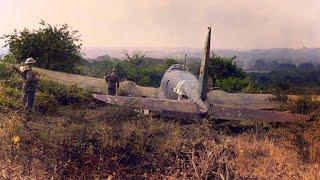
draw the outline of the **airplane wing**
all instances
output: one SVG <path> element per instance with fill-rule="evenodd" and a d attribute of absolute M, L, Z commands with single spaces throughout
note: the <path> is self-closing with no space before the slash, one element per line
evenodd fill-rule
<path fill-rule="evenodd" d="M 271 122 L 286 122 L 303 121 L 307 121 L 311 119 L 311 117 L 307 115 L 289 113 L 287 112 L 271 111 L 261 110 L 249 109 L 241 108 L 229 107 L 225 107 L 218 105 L 211 104 L 209 109 L 208 114 L 210 117 L 218 119 L 235 120 L 253 120 Z"/>
<path fill-rule="evenodd" d="M 91 77 L 68 73 L 56 71 L 48 70 L 40 68 L 35 68 L 35 70 L 39 75 L 41 79 L 49 80 L 57 82 L 67 86 L 74 85 L 76 85 L 81 88 L 86 88 L 91 89 L 96 92 L 103 93 L 107 93 L 107 84 L 104 79 L 100 78 Z M 142 97 L 156 97 L 158 93 L 158 89 L 157 88 L 149 87 L 138 86 L 137 84 L 131 81 L 122 81 L 124 82 L 120 82 L 120 87 L 119 92 L 120 92 L 124 95 Z"/>
<path fill-rule="evenodd" d="M 281 102 L 271 101 L 274 97 L 272 94 L 255 94 L 235 93 L 228 93 L 224 91 L 220 90 L 213 90 L 208 93 L 208 97 L 207 102 L 211 104 L 215 104 L 228 108 L 228 107 L 232 108 L 236 108 L 257 109 L 275 109 L 279 108 Z"/>
<path fill-rule="evenodd" d="M 114 96 L 98 94 L 93 94 L 93 97 L 96 99 L 104 102 L 110 104 L 127 107 L 141 109 L 147 109 L 156 112 L 162 112 L 166 111 L 171 112 L 187 113 L 200 115 L 201 114 L 197 105 L 189 101 L 183 101 L 166 99 L 148 98 L 131 97 L 121 96 Z M 310 119 L 310 116 L 305 115 L 288 113 L 284 112 L 277 112 L 262 110 L 245 109 L 241 108 L 227 107 L 223 107 L 216 105 L 211 104 L 209 109 L 208 114 L 211 118 L 231 120 L 253 120 L 271 122 L 285 122 L 302 121 L 306 121 Z"/>
<path fill-rule="evenodd" d="M 93 94 L 93 97 L 96 99 L 104 102 L 110 104 L 127 107 L 141 109 L 146 109 L 157 112 L 169 111 L 170 112 L 178 112 L 196 114 L 200 114 L 200 112 L 197 105 L 196 104 L 189 101 L 183 101 L 166 99 L 148 98 L 133 97 L 119 96 L 114 96 L 99 94 Z"/>

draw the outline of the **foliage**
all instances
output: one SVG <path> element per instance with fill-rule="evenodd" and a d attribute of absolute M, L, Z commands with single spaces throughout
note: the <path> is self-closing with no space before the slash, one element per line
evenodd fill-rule
<path fill-rule="evenodd" d="M 200 61 L 196 61 L 192 62 L 188 64 L 187 64 L 191 73 L 195 75 L 197 77 L 198 77 L 200 69 Z"/>
<path fill-rule="evenodd" d="M 40 80 L 39 85 L 38 91 L 36 94 L 36 98 L 35 109 L 42 113 L 56 113 L 58 104 L 59 105 L 63 105 L 64 106 L 68 105 L 79 106 L 86 104 L 91 104 L 94 102 L 90 90 L 80 88 L 75 85 L 68 87 L 58 83 L 51 81 Z"/>
<path fill-rule="evenodd" d="M 0 64 L 0 79 L 6 79 L 12 76 L 12 72 L 8 70 L 8 69 L 5 64 Z"/>
<path fill-rule="evenodd" d="M 13 54 L 8 54 L 6 55 L 5 55 L 2 61 L 3 62 L 9 64 L 15 64 L 16 62 L 16 60 Z"/>
<path fill-rule="evenodd" d="M 51 112 L 55 112 L 58 105 L 77 105 L 90 104 L 93 100 L 91 93 L 89 90 L 79 88 L 75 85 L 68 87 L 55 82 L 51 81 L 40 80 L 39 85 L 39 89 L 36 94 L 36 98 L 35 109 L 43 113 Z M 0 64 L 0 105 L 7 107 L 18 109 L 22 109 L 23 105 L 21 101 L 22 94 L 21 87 L 22 81 L 21 77 L 12 71 L 6 66 L 4 64 Z"/>
<path fill-rule="evenodd" d="M 272 93 L 275 95 L 276 99 L 277 100 L 281 102 L 287 102 L 288 99 L 287 92 L 288 94 L 289 84 L 285 82 L 280 82 L 275 85 L 275 87 L 271 90 L 275 91 Z"/>
<path fill-rule="evenodd" d="M 173 64 L 178 63 L 173 59 L 162 60 L 160 59 L 154 59 L 138 55 L 137 56 L 133 55 L 130 59 L 123 60 L 115 59 L 108 57 L 103 60 L 90 62 L 83 66 L 78 66 L 79 72 L 84 75 L 98 77 L 103 78 L 104 75 L 111 73 L 113 68 L 117 69 L 117 73 L 121 80 L 127 79 L 135 81 L 137 84 L 147 86 L 159 87 L 162 77 L 166 70 Z"/>
<path fill-rule="evenodd" d="M 14 109 L 18 109 L 22 108 L 22 104 L 20 103 L 20 99 L 22 95 L 22 93 L 16 89 L 15 88 L 7 87 L 0 87 L 0 108 L 3 107 L 8 107 Z M 0 84 L 1 86 L 1 82 Z"/>
<path fill-rule="evenodd" d="M 303 96 L 293 103 L 291 109 L 293 112 L 303 114 L 310 114 L 314 112 L 315 110 L 319 109 L 320 105 L 320 103 L 312 99 L 312 97 L 310 96 L 304 95 L 306 96 Z"/>
<path fill-rule="evenodd" d="M 127 58 L 127 59 L 132 65 L 136 66 L 140 66 L 144 65 L 146 61 L 145 62 L 146 54 L 144 54 L 140 52 L 136 52 L 131 56 L 128 51 L 124 50 L 124 52 L 123 52 Z"/>
<path fill-rule="evenodd" d="M 258 83 L 259 85 L 264 87 L 264 89 L 271 89 L 278 84 L 284 83 L 288 86 L 285 93 L 303 94 L 310 90 L 314 89 L 314 94 L 319 94 L 320 90 L 320 66 L 317 66 L 311 63 L 304 63 L 297 65 L 286 63 L 287 64 L 282 63 L 278 63 L 272 62 L 273 65 L 267 64 L 269 68 L 270 72 L 266 73 L 249 73 L 248 75 Z M 266 64 L 267 62 L 262 61 Z"/>
<path fill-rule="evenodd" d="M 219 87 L 224 90 L 228 92 L 237 92 L 241 91 L 252 92 L 261 91 L 261 88 L 257 86 L 255 82 L 248 78 L 245 72 L 240 68 L 236 65 L 235 61 L 234 61 L 236 57 L 229 57 L 225 58 L 217 56 L 214 56 L 210 58 L 209 67 L 209 77 L 213 79 L 213 85 Z"/>
<path fill-rule="evenodd" d="M 217 86 L 226 91 L 231 93 L 244 91 L 247 92 L 254 92 L 261 91 L 261 88 L 259 87 L 253 82 L 248 78 L 243 79 L 235 77 L 228 77 L 230 78 L 222 79 L 217 79 L 216 82 L 216 86 Z"/>
<path fill-rule="evenodd" d="M 2 39 L 5 39 L 6 44 L 9 48 L 10 53 L 19 61 L 23 61 L 27 58 L 32 57 L 37 60 L 36 66 L 44 68 L 53 70 L 57 70 L 67 72 L 74 72 L 74 68 L 80 59 L 80 49 L 81 45 L 79 36 L 77 31 L 71 31 L 68 25 L 64 24 L 60 27 L 56 25 L 51 25 L 41 20 L 40 24 L 40 28 L 36 30 L 29 30 L 25 28 L 24 30 L 20 31 L 15 30 L 14 33 L 10 34 L 3 35 Z"/>
<path fill-rule="evenodd" d="M 14 74 L 13 71 L 10 71 L 5 64 L 0 64 L 0 109 L 1 107 L 1 106 L 17 109 L 21 108 L 22 106 L 19 102 L 22 94 L 21 92 L 16 89 L 18 88 L 16 88 L 19 83 L 19 77 Z"/>
<path fill-rule="evenodd" d="M 73 85 L 69 87 L 63 85 L 52 81 L 45 81 L 41 80 L 39 83 L 39 89 L 40 89 L 42 93 L 48 94 L 54 97 L 54 99 L 57 103 L 61 105 L 65 105 L 78 104 L 78 105 L 85 104 L 91 101 L 92 101 L 91 94 L 92 93 L 88 90 L 80 88 L 75 85 Z"/>
<path fill-rule="evenodd" d="M 244 79 L 246 76 L 245 72 L 240 68 L 236 65 L 235 61 L 236 57 L 227 57 L 225 58 L 217 56 L 214 56 L 210 58 L 209 67 L 209 75 L 214 79 L 226 79 L 230 77 Z"/>

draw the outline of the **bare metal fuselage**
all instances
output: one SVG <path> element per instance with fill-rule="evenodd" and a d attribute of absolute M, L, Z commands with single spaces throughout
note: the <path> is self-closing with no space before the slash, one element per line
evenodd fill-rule
<path fill-rule="evenodd" d="M 200 111 L 205 113 L 208 109 L 207 105 L 201 99 L 201 93 L 199 81 L 193 74 L 186 70 L 182 68 L 174 68 L 178 65 L 174 65 L 169 69 L 167 70 L 163 77 L 161 81 L 160 89 L 158 97 L 163 99 L 184 100 L 190 101 L 198 105 Z"/>
<path fill-rule="evenodd" d="M 199 82 L 197 78 L 192 74 L 190 72 L 179 69 L 171 69 L 167 70 L 163 77 L 161 81 L 159 98 L 163 98 L 172 99 L 178 100 L 178 99 L 182 100 L 183 99 L 190 100 L 194 102 L 200 98 L 200 93 Z"/>

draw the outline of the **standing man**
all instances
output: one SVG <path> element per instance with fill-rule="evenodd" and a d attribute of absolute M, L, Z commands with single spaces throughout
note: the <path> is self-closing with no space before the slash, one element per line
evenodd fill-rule
<path fill-rule="evenodd" d="M 107 74 L 106 72 L 105 77 L 105 79 L 108 84 L 108 94 L 113 96 L 116 95 L 117 90 L 119 87 L 119 78 L 117 74 L 116 75 L 116 70 L 115 68 L 113 69 L 111 74 Z"/>
<path fill-rule="evenodd" d="M 25 64 L 28 66 L 24 66 L 19 68 L 15 66 L 13 66 L 14 70 L 15 70 L 21 75 L 24 80 L 22 89 L 23 89 L 24 94 L 23 95 L 22 100 L 25 105 L 25 110 L 29 113 L 33 111 L 33 107 L 35 98 L 35 94 L 38 84 L 38 80 L 35 74 L 32 69 L 33 65 L 37 62 L 32 58 L 28 58 L 25 62 Z"/>

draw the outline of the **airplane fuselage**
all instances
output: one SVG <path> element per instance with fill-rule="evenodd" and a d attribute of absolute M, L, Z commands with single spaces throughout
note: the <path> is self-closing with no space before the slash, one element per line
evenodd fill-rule
<path fill-rule="evenodd" d="M 165 73 L 161 81 L 160 89 L 159 94 L 159 98 L 167 99 L 180 100 L 187 100 L 195 103 L 198 104 L 200 109 L 206 109 L 204 102 L 201 101 L 201 95 L 200 91 L 199 80 L 182 65 L 175 64 L 177 65 L 172 65 Z"/>
<path fill-rule="evenodd" d="M 178 65 L 172 65 L 165 73 L 161 81 L 160 90 L 160 97 L 163 98 L 172 99 L 179 100 L 177 99 L 184 100 L 190 100 L 192 101 L 200 98 L 200 94 L 199 83 L 198 79 L 192 74 L 188 71 L 181 68 L 173 67 Z"/>

